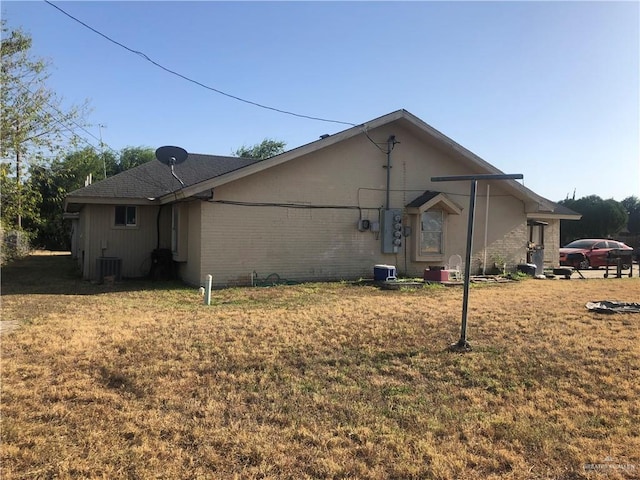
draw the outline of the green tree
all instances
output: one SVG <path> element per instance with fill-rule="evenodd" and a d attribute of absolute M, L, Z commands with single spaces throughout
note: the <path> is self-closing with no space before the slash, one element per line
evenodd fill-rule
<path fill-rule="evenodd" d="M 54 163 L 49 167 L 38 165 L 32 166 L 29 179 L 27 182 L 38 201 L 38 208 L 39 214 L 37 223 L 31 225 L 25 220 L 25 226 L 34 232 L 32 242 L 39 247 L 54 250 L 68 250 L 70 246 L 70 241 L 66 226 L 64 225 L 62 207 L 68 188 L 65 184 L 71 183 L 66 170 L 58 168 L 61 163 Z"/>
<path fill-rule="evenodd" d="M 640 234 L 640 199 L 635 196 L 631 196 L 624 199 L 620 202 L 626 211 L 628 215 L 628 221 L 627 228 L 630 233 L 636 234 Z"/>
<path fill-rule="evenodd" d="M 127 147 L 121 150 L 117 167 L 118 173 L 143 164 L 155 159 L 155 151 L 148 147 L 138 146 L 140 147 Z"/>
<path fill-rule="evenodd" d="M 11 164 L 7 163 L 0 163 L 0 187 L 1 223 L 3 231 L 9 231 L 15 229 L 18 216 L 25 219 L 28 225 L 34 226 L 39 224 L 39 215 L 38 208 L 39 196 L 37 192 L 30 192 L 30 185 L 25 185 L 16 183 Z"/>
<path fill-rule="evenodd" d="M 61 148 L 68 143 L 65 136 L 67 132 L 79 126 L 78 122 L 86 111 L 86 105 L 63 110 L 61 106 L 61 101 L 54 92 L 46 87 L 48 64 L 41 59 L 33 58 L 30 53 L 32 38 L 20 30 L 9 30 L 3 20 L 2 25 L 0 83 L 2 87 L 0 94 L 1 111 L 0 120 L 0 156 L 4 163 L 13 163 L 12 173 L 15 177 L 16 188 L 2 196 L 14 195 L 12 200 L 15 206 L 14 217 L 2 214 L 3 227 L 22 229 L 22 218 L 25 213 L 25 194 L 22 183 L 30 165 L 39 163 L 44 156 Z"/>
<path fill-rule="evenodd" d="M 235 156 L 244 158 L 265 159 L 272 157 L 279 154 L 283 153 L 286 145 L 285 141 L 279 141 L 266 138 L 262 142 L 251 147 L 243 146 L 238 149 L 234 152 Z"/>
<path fill-rule="evenodd" d="M 65 196 L 71 191 L 83 187 L 88 180 L 96 181 L 104 176 L 104 157 L 91 146 L 68 154 L 63 158 L 52 162 L 48 165 L 31 165 L 29 180 L 24 184 L 33 192 L 33 197 L 37 199 L 38 222 L 25 221 L 25 228 L 33 232 L 32 242 L 39 247 L 55 250 L 65 250 L 70 247 L 69 242 L 68 227 L 63 220 L 63 206 Z M 104 154 L 116 158 L 113 154 L 108 153 Z"/>
<path fill-rule="evenodd" d="M 582 218 L 578 221 L 561 220 L 561 243 L 565 244 L 575 239 L 582 238 L 606 238 L 618 232 L 626 226 L 628 217 L 627 213 L 621 203 L 611 199 L 604 200 L 596 195 L 591 195 L 577 200 L 569 199 L 557 202 L 581 214 Z"/>
<path fill-rule="evenodd" d="M 67 182 L 64 183 L 65 188 L 70 188 L 75 189 L 83 187 L 90 175 L 92 183 L 104 179 L 104 171 L 107 170 L 107 176 L 113 175 L 119 172 L 118 160 L 115 154 L 109 151 L 100 153 L 96 151 L 93 147 L 85 147 L 85 148 L 68 153 L 64 158 L 51 163 L 51 171 L 65 170 L 66 171 L 71 183 Z"/>
<path fill-rule="evenodd" d="M 34 193 L 30 197 L 38 202 L 34 207 L 38 212 L 38 217 L 25 223 L 25 228 L 29 228 L 33 233 L 33 240 L 35 244 L 46 249 L 59 250 L 70 249 L 68 228 L 63 219 L 63 209 L 65 196 L 70 192 L 83 187 L 89 178 L 95 182 L 103 179 L 105 167 L 108 176 L 114 175 L 120 172 L 146 162 L 154 158 L 153 150 L 142 147 L 128 147 L 122 150 L 117 156 L 111 151 L 99 153 L 92 146 L 70 153 L 58 160 L 52 161 L 49 166 L 39 165 L 32 166 L 29 180 L 24 184 Z"/>

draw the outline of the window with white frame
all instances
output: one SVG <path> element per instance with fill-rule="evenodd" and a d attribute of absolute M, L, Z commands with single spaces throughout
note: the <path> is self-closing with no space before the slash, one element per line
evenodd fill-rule
<path fill-rule="evenodd" d="M 436 255 L 444 253 L 443 244 L 444 246 L 444 227 L 445 213 L 439 209 L 434 209 L 422 213 L 421 218 L 420 245 L 420 255 Z"/>
<path fill-rule="evenodd" d="M 460 215 L 463 210 L 444 193 L 427 190 L 421 195 L 405 206 L 407 212 L 412 218 L 411 222 L 413 226 L 412 260 L 418 262 L 436 262 L 443 264 L 447 250 L 447 226 L 450 215 Z"/>
<path fill-rule="evenodd" d="M 121 206 L 119 205 L 115 207 L 115 216 L 114 225 L 117 227 L 133 227 L 137 226 L 137 206 Z"/>

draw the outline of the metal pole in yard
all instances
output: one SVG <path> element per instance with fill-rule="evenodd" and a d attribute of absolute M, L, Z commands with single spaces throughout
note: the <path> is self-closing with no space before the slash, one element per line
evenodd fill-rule
<path fill-rule="evenodd" d="M 473 230 L 475 214 L 476 193 L 477 187 L 477 180 L 471 180 L 468 220 L 468 230 L 466 246 L 464 281 L 464 287 L 462 311 L 462 317 L 460 338 L 455 347 L 458 350 L 470 350 L 471 347 L 467 341 L 467 319 L 470 278 L 470 271 L 473 236 Z"/>
<path fill-rule="evenodd" d="M 465 262 L 464 285 L 461 328 L 460 338 L 457 343 L 450 345 L 449 349 L 452 351 L 463 352 L 471 351 L 471 347 L 467 340 L 467 320 L 469 293 L 471 263 L 475 209 L 477 182 L 479 180 L 508 180 L 523 179 L 523 174 L 480 174 L 476 175 L 466 175 L 456 176 L 434 177 L 430 178 L 432 182 L 464 181 L 471 181 L 466 249 Z"/>

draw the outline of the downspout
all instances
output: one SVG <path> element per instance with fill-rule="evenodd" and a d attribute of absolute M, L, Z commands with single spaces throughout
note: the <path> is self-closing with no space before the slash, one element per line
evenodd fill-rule
<path fill-rule="evenodd" d="M 482 274 L 485 275 L 486 273 L 487 251 L 488 235 L 489 206 L 490 190 L 490 186 L 488 183 L 487 186 L 486 205 L 485 220 L 484 245 L 483 263 Z"/>
<path fill-rule="evenodd" d="M 157 239 L 156 250 L 160 250 L 160 217 L 162 209 L 165 205 L 166 204 L 161 204 L 158 211 L 156 224 L 157 230 Z"/>

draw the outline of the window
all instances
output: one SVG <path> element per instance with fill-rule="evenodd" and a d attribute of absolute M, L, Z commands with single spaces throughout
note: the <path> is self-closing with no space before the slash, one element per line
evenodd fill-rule
<path fill-rule="evenodd" d="M 406 205 L 407 213 L 411 216 L 413 228 L 412 243 L 412 260 L 418 262 L 431 262 L 443 265 L 447 251 L 447 224 L 451 215 L 460 215 L 462 211 L 461 207 L 451 200 L 443 192 L 427 191 Z"/>
<path fill-rule="evenodd" d="M 429 210 L 421 214 L 420 251 L 420 255 L 424 255 L 443 254 L 443 242 L 444 212 L 441 210 Z"/>
<path fill-rule="evenodd" d="M 133 206 L 115 206 L 115 226 L 124 227 L 132 227 L 137 225 L 136 221 L 137 215 L 137 207 Z"/>

